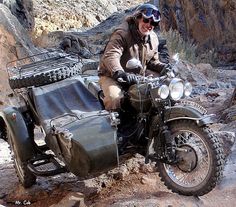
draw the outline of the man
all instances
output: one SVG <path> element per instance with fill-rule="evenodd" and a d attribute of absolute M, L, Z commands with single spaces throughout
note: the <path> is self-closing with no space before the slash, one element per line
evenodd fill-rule
<path fill-rule="evenodd" d="M 120 108 L 120 102 L 123 97 L 122 89 L 137 82 L 135 74 L 139 74 L 144 76 L 150 74 L 150 69 L 153 74 L 164 72 L 166 64 L 160 62 L 158 55 L 158 44 L 159 46 L 158 38 L 154 31 L 154 28 L 159 25 L 160 19 L 160 13 L 157 7 L 151 4 L 143 4 L 137 8 L 132 16 L 127 17 L 125 21 L 114 31 L 110 38 L 100 62 L 98 73 L 100 77 L 99 83 L 104 93 L 104 104 L 106 110 L 115 110 Z M 126 66 L 127 61 L 133 58 L 140 59 L 143 69 L 140 71 L 127 69 Z"/>

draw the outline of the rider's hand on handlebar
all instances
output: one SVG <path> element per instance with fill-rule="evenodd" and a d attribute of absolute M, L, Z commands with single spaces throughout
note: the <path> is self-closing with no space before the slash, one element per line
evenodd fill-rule
<path fill-rule="evenodd" d="M 127 77 L 129 85 L 132 85 L 137 84 L 138 80 L 138 77 L 134 74 L 127 74 Z"/>
<path fill-rule="evenodd" d="M 137 83 L 137 76 L 134 74 L 128 74 L 121 70 L 119 70 L 115 72 L 113 76 L 113 79 L 117 81 L 122 87 L 127 87 Z"/>
<path fill-rule="evenodd" d="M 127 82 L 128 81 L 127 76 L 127 75 L 124 71 L 120 70 L 116 71 L 113 75 L 113 79 L 117 81 L 118 82 Z"/>

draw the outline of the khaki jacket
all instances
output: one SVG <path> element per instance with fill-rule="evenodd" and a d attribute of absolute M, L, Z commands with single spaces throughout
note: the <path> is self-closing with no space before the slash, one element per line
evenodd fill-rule
<path fill-rule="evenodd" d="M 158 51 L 158 47 L 159 43 L 158 38 L 153 30 L 150 35 L 142 39 L 139 33 L 136 25 L 134 21 L 130 17 L 129 21 L 128 19 L 123 23 L 113 32 L 107 45 L 106 46 L 104 53 L 100 61 L 98 74 L 107 76 L 112 77 L 115 71 L 119 70 L 123 70 L 126 72 L 130 72 L 138 73 L 126 68 L 126 64 L 129 59 L 135 58 L 139 59 L 144 67 L 150 70 L 160 73 L 164 66 L 159 60 Z"/>

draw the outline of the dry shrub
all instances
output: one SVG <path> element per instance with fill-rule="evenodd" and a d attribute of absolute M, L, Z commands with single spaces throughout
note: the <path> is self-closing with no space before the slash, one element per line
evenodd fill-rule
<path fill-rule="evenodd" d="M 183 38 L 177 30 L 172 30 L 170 29 L 169 31 L 161 32 L 161 36 L 163 36 L 167 41 L 167 45 L 170 55 L 171 56 L 172 56 L 177 53 L 179 53 L 179 55 L 180 59 L 185 60 L 186 60 L 195 64 L 200 63 L 209 63 L 214 65 L 214 52 L 212 51 L 204 51 L 204 53 L 200 52 L 199 51 L 198 45 L 193 42 L 193 40 L 184 40 Z"/>

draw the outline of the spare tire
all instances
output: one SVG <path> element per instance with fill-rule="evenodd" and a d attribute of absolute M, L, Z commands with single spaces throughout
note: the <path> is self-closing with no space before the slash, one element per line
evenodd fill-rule
<path fill-rule="evenodd" d="M 40 86 L 48 84 L 62 80 L 76 75 L 80 73 L 80 69 L 77 67 L 63 67 L 65 68 L 60 68 L 49 71 L 38 73 L 32 76 L 24 76 L 24 74 L 23 74 L 19 77 L 16 76 L 14 77 L 9 78 L 9 84 L 12 89 L 19 89 L 25 87 L 36 86 Z"/>
<path fill-rule="evenodd" d="M 41 60 L 36 62 L 30 63 L 17 68 L 16 66 L 14 69 L 16 74 L 18 75 L 13 75 L 9 77 L 9 84 L 12 89 L 19 89 L 25 87 L 36 86 L 40 86 L 44 85 L 63 80 L 81 73 L 81 65 L 78 64 L 78 62 L 72 59 L 65 57 L 61 57 L 57 58 L 53 57 L 55 58 L 51 58 L 45 60 Z"/>

